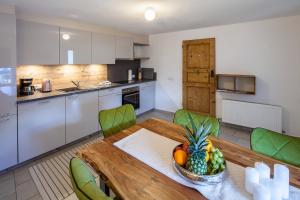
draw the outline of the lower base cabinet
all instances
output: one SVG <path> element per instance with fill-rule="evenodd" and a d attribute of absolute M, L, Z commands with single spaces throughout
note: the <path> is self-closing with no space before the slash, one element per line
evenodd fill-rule
<path fill-rule="evenodd" d="M 146 112 L 150 110 L 154 109 L 155 105 L 155 82 L 149 82 L 151 83 L 146 83 L 140 86 L 140 105 L 139 114 Z"/>
<path fill-rule="evenodd" d="M 17 117 L 16 115 L 13 115 L 1 118 L 0 119 L 0 138 L 1 136 L 0 145 L 0 171 L 17 164 L 17 147 L 16 149 L 17 143 Z"/>
<path fill-rule="evenodd" d="M 59 147 L 65 144 L 65 97 L 60 97 L 56 98 L 31 102 L 18 105 L 18 142 L 19 162 L 22 162 L 42 154 Z"/>
<path fill-rule="evenodd" d="M 96 132 L 99 131 L 98 118 L 98 91 L 90 92 L 78 94 L 71 95 L 66 97 L 66 142 L 69 143 L 76 140 Z"/>
<path fill-rule="evenodd" d="M 118 107 L 122 105 L 122 95 L 121 93 L 117 93 L 115 94 L 110 94 L 103 96 L 99 96 L 99 111 L 104 110 L 110 109 Z"/>

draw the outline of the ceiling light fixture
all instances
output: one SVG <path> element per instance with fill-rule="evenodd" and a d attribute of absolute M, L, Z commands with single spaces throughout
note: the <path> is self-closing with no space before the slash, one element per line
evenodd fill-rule
<path fill-rule="evenodd" d="M 156 13 L 154 9 L 150 7 L 149 7 L 147 8 L 146 9 L 144 15 L 144 16 L 147 21 L 151 21 L 155 19 L 156 15 Z"/>
<path fill-rule="evenodd" d="M 63 34 L 62 37 L 64 40 L 69 40 L 70 39 L 70 35 L 68 34 Z"/>

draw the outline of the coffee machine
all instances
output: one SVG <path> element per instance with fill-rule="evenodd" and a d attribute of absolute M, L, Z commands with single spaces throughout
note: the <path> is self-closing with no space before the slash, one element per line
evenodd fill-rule
<path fill-rule="evenodd" d="M 31 78 L 21 78 L 20 81 L 20 95 L 23 96 L 33 95 L 34 93 L 34 86 L 32 86 L 32 83 L 33 79 Z"/>

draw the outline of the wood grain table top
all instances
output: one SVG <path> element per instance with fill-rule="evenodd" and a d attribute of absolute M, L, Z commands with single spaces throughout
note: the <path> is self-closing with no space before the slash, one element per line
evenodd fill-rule
<path fill-rule="evenodd" d="M 186 141 L 183 128 L 174 124 L 158 119 L 150 119 L 138 124 L 137 124 L 88 147 L 79 151 L 78 155 L 85 160 L 100 174 L 108 179 L 109 186 L 123 199 L 165 199 L 169 200 L 180 199 L 182 200 L 207 199 L 194 189 L 189 188 L 178 183 L 157 171 L 123 151 L 113 145 L 113 143 L 118 141 L 125 137 L 134 133 L 141 128 L 145 128 L 158 134 L 180 142 Z M 217 147 L 223 152 L 225 159 L 229 161 L 244 167 L 250 166 L 253 167 L 255 162 L 262 161 L 267 164 L 273 169 L 274 163 L 284 163 L 262 155 L 240 146 L 218 138 L 210 137 L 213 145 Z M 286 164 L 290 170 L 290 184 L 300 188 L 300 168 Z"/>

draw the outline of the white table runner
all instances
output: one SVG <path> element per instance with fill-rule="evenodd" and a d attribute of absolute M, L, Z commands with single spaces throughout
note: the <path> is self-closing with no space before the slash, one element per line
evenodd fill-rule
<path fill-rule="evenodd" d="M 140 129 L 140 130 L 131 135 L 126 137 L 119 141 L 114 144 L 115 146 L 148 165 L 158 171 L 179 183 L 184 185 L 188 187 L 194 188 L 207 198 L 214 200 L 220 199 L 225 200 L 235 200 L 252 199 L 252 197 L 244 188 L 244 168 L 231 162 L 227 161 L 227 171 L 228 175 L 224 181 L 216 185 L 207 185 L 205 186 L 195 185 L 181 178 L 173 168 L 172 163 L 172 152 L 175 146 L 179 144 L 178 142 L 152 132 L 146 129 Z M 300 190 L 294 187 L 290 186 L 290 199 L 300 199 Z"/>

